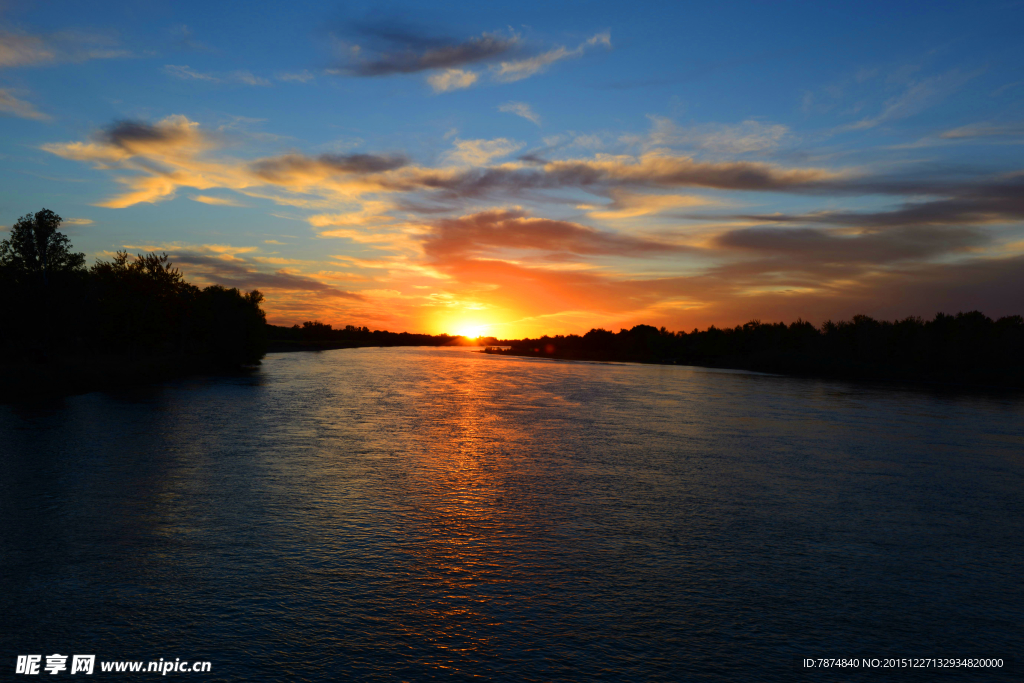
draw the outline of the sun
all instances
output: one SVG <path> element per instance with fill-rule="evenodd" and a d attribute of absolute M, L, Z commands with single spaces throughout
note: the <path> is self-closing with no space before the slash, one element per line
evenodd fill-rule
<path fill-rule="evenodd" d="M 483 336 L 484 331 L 486 326 L 482 325 L 463 325 L 458 328 L 457 335 L 468 338 L 477 338 Z"/>

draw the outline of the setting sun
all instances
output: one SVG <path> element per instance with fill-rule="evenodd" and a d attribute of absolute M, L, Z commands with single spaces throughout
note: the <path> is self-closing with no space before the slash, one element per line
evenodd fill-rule
<path fill-rule="evenodd" d="M 476 338 L 484 336 L 484 331 L 487 326 L 485 325 L 481 325 L 465 324 L 467 325 L 462 325 L 456 328 L 457 330 L 456 335 L 469 338 Z"/>

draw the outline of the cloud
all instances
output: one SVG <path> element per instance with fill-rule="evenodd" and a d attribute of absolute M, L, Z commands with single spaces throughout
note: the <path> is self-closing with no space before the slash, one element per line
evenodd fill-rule
<path fill-rule="evenodd" d="M 239 179 L 232 168 L 204 163 L 197 161 L 200 156 L 217 145 L 216 139 L 200 131 L 197 124 L 180 115 L 172 115 L 154 124 L 136 121 L 119 121 L 96 133 L 91 141 L 44 144 L 41 149 L 62 157 L 89 163 L 100 169 L 120 168 L 137 172 L 142 175 L 118 178 L 117 181 L 130 187 L 132 191 L 97 204 L 109 208 L 121 208 L 141 202 L 153 202 L 171 198 L 179 186 L 189 186 L 200 190 L 221 187 L 235 189 L 246 186 L 246 182 Z"/>
<path fill-rule="evenodd" d="M 995 136 L 1004 137 L 1024 135 L 1024 123 L 1018 123 L 1014 124 L 997 125 L 989 124 L 973 124 L 946 131 L 938 136 L 942 139 L 961 139 L 983 137 L 993 137 Z"/>
<path fill-rule="evenodd" d="M 168 148 L 178 149 L 189 146 L 206 146 L 206 138 L 198 131 L 198 124 L 181 115 L 172 115 L 155 124 L 129 120 L 120 120 L 101 132 L 98 139 L 132 154 L 144 154 Z"/>
<path fill-rule="evenodd" d="M 362 45 L 351 45 L 343 42 L 342 47 L 348 59 L 340 70 L 353 76 L 372 77 L 414 73 L 439 69 L 458 69 L 468 65 L 492 60 L 519 48 L 521 39 L 515 34 L 507 36 L 485 33 L 479 36 L 460 41 L 451 38 L 430 36 L 423 30 L 402 22 L 387 21 L 353 25 L 359 38 L 368 42 L 369 50 L 365 50 Z M 365 57 L 366 52 L 372 52 L 372 56 Z"/>
<path fill-rule="evenodd" d="M 129 56 L 127 51 L 116 48 L 116 42 L 107 36 L 79 31 L 64 31 L 43 36 L 0 31 L 0 68 L 7 68 L 44 65 L 65 62 L 80 62 L 95 59 L 105 59 Z"/>
<path fill-rule="evenodd" d="M 252 86 L 266 87 L 271 85 L 270 81 L 264 78 L 253 75 L 250 71 L 240 70 L 231 74 L 232 79 L 237 82 Z"/>
<path fill-rule="evenodd" d="M 437 93 L 469 88 L 479 82 L 481 74 L 466 67 L 506 58 L 498 64 L 492 65 L 489 72 L 491 80 L 504 83 L 518 81 L 543 71 L 553 63 L 566 59 L 580 57 L 588 50 L 599 45 L 611 48 L 610 34 L 606 32 L 595 35 L 573 49 L 562 46 L 534 55 L 517 59 L 506 59 L 526 52 L 527 48 L 518 34 L 510 31 L 507 35 L 488 33 L 464 40 L 433 36 L 422 29 L 399 21 L 354 24 L 357 43 L 332 37 L 342 63 L 328 72 L 360 77 L 374 77 L 434 71 L 426 80 Z"/>
<path fill-rule="evenodd" d="M 185 79 L 201 80 L 203 81 L 219 83 L 221 79 L 210 74 L 199 73 L 193 70 L 187 65 L 165 65 L 164 70 L 169 74 L 178 78 Z"/>
<path fill-rule="evenodd" d="M 19 99 L 11 94 L 10 90 L 0 88 L 0 114 L 6 114 L 22 118 L 37 120 L 50 120 L 50 116 L 37 110 L 31 103 Z"/>
<path fill-rule="evenodd" d="M 419 193 L 403 201 L 406 207 L 424 206 L 428 212 L 441 208 L 436 202 L 455 202 L 471 197 L 498 197 L 516 202 L 540 191 L 586 192 L 611 198 L 615 190 L 650 190 L 701 187 L 726 190 L 801 192 L 892 192 L 892 183 L 877 183 L 878 187 L 857 186 L 844 174 L 813 168 L 786 168 L 768 164 L 742 161 L 720 162 L 700 161 L 658 150 L 638 156 L 597 154 L 589 158 L 525 163 L 518 161 L 491 167 L 491 163 L 522 148 L 522 143 L 503 138 L 491 140 L 454 140 L 454 146 L 443 158 L 448 167 L 432 168 L 413 165 L 403 155 L 359 154 L 324 154 L 312 157 L 296 152 L 248 161 L 219 154 L 222 137 L 201 129 L 198 124 L 179 114 L 155 122 L 118 121 L 82 142 L 48 143 L 41 148 L 62 157 L 88 163 L 96 168 L 126 172 L 115 179 L 129 189 L 98 204 L 114 208 L 171 199 L 182 186 L 201 191 L 225 189 L 287 205 L 327 212 L 347 203 L 379 199 L 384 194 Z M 569 201 L 579 204 L 579 195 Z"/>
<path fill-rule="evenodd" d="M 540 118 L 527 103 L 519 102 L 509 102 L 499 106 L 498 109 L 502 112 L 511 113 L 526 119 L 539 126 L 540 124 Z"/>
<path fill-rule="evenodd" d="M 83 218 L 70 218 L 63 220 L 63 224 L 67 225 L 76 226 L 91 225 L 95 223 L 95 221 L 91 219 Z"/>
<path fill-rule="evenodd" d="M 940 102 L 958 90 L 969 81 L 981 73 L 980 71 L 965 73 L 955 69 L 944 74 L 924 79 L 913 83 L 902 93 L 886 101 L 881 112 L 874 117 L 866 118 L 843 127 L 839 130 L 860 130 L 874 127 L 880 124 L 913 116 Z"/>
<path fill-rule="evenodd" d="M 574 179 L 581 184 L 600 181 L 628 183 L 653 186 L 688 186 L 757 191 L 786 190 L 834 179 L 839 175 L 822 169 L 787 169 L 769 164 L 750 162 L 700 162 L 689 157 L 650 152 L 637 158 L 600 156 L 594 161 L 554 161 L 547 164 L 544 169 L 549 176 L 570 182 Z"/>
<path fill-rule="evenodd" d="M 895 209 L 885 211 L 867 212 L 832 211 L 798 214 L 740 215 L 740 219 L 776 223 L 836 225 L 873 229 L 920 226 L 971 225 L 1018 222 L 1024 220 L 1024 177 L 994 179 L 982 182 L 942 186 L 904 188 L 905 194 L 943 194 L 948 196 L 928 201 L 907 202 Z M 898 188 L 888 188 L 892 192 Z"/>
<path fill-rule="evenodd" d="M 456 139 L 454 143 L 455 149 L 448 152 L 444 157 L 447 162 L 460 165 L 481 166 L 488 164 L 492 159 L 504 157 L 522 148 L 525 144 L 503 138 L 499 138 L 492 140 L 464 140 Z"/>
<path fill-rule="evenodd" d="M 245 206 L 245 205 L 235 200 L 203 195 L 196 195 L 189 198 L 194 201 L 210 205 L 220 206 L 241 207 Z"/>
<path fill-rule="evenodd" d="M 307 70 L 303 70 L 302 72 L 292 73 L 281 73 L 276 76 L 277 80 L 284 82 L 295 82 L 306 83 L 315 79 L 315 76 Z"/>
<path fill-rule="evenodd" d="M 685 128 L 680 127 L 667 118 L 651 116 L 653 126 L 646 142 L 647 147 L 665 147 L 684 146 L 724 154 L 740 154 L 768 150 L 776 147 L 791 134 L 789 128 L 780 124 L 768 124 L 753 120 L 747 120 L 735 125 L 723 124 L 707 124 Z"/>
<path fill-rule="evenodd" d="M 334 176 L 353 175 L 379 173 L 400 168 L 406 165 L 409 161 L 402 155 L 342 154 L 323 154 L 316 157 L 307 157 L 298 153 L 258 160 L 249 167 L 258 178 L 271 183 L 287 185 L 292 184 L 303 186 Z"/>
<path fill-rule="evenodd" d="M 395 191 L 428 189 L 440 192 L 443 198 L 452 199 L 462 197 L 497 195 L 514 197 L 533 190 L 584 189 L 591 192 L 608 193 L 611 189 L 642 188 L 703 187 L 727 190 L 762 191 L 808 191 L 840 178 L 839 174 L 820 169 L 788 169 L 768 164 L 752 162 L 701 162 L 688 157 L 652 151 L 639 157 L 598 155 L 594 158 L 551 161 L 523 166 L 508 164 L 497 167 L 446 170 L 410 169 L 407 174 L 381 179 L 385 186 Z"/>
<path fill-rule="evenodd" d="M 408 161 L 400 155 L 324 154 L 314 157 L 292 153 L 253 161 L 213 156 L 222 143 L 219 137 L 202 131 L 197 123 L 178 114 L 154 123 L 135 121 L 120 121 L 96 133 L 89 141 L 45 144 L 42 149 L 62 157 L 85 162 L 101 169 L 117 169 L 132 173 L 116 179 L 130 190 L 98 204 L 110 208 L 121 208 L 142 202 L 156 202 L 173 198 L 178 188 L 187 187 L 203 191 L 217 188 L 233 190 L 255 197 L 267 198 L 279 203 L 312 208 L 324 208 L 342 198 L 353 198 L 372 191 L 386 191 L 380 176 L 405 166 Z M 318 196 L 302 196 L 311 191 Z M 271 188 L 270 193 L 257 188 Z"/>
<path fill-rule="evenodd" d="M 513 82 L 527 78 L 543 71 L 553 63 L 570 58 L 577 58 L 583 55 L 587 49 L 599 45 L 611 48 L 610 32 L 605 32 L 596 35 L 585 41 L 574 49 L 570 50 L 563 46 L 548 51 L 525 59 L 512 61 L 504 61 L 492 68 L 492 77 L 499 82 Z"/>
<path fill-rule="evenodd" d="M 562 255 L 568 254 L 636 257 L 675 253 L 689 250 L 676 245 L 602 231 L 572 222 L 530 217 L 521 210 L 504 209 L 488 211 L 452 219 L 441 219 L 430 224 L 429 231 L 423 239 L 425 253 L 437 262 L 455 257 L 464 258 L 498 253 L 504 250 L 524 250 Z"/>
<path fill-rule="evenodd" d="M 1002 85 L 991 93 L 991 97 L 997 97 L 1010 90 L 1024 84 L 1024 80 L 1020 80 Z"/>
<path fill-rule="evenodd" d="M 320 230 L 319 237 L 346 237 L 358 242 L 371 243 L 386 243 L 405 239 L 403 235 L 382 234 L 376 231 L 368 233 L 364 228 L 381 226 L 394 222 L 388 212 L 394 207 L 390 202 L 371 200 L 363 200 L 348 210 L 337 213 L 324 213 L 312 215 L 305 220 L 315 228 L 343 228 L 331 230 Z"/>
<path fill-rule="evenodd" d="M 0 36 L 0 68 L 5 68 L 41 64 L 55 61 L 57 56 L 54 50 L 46 44 L 42 38 L 36 36 L 3 32 Z"/>
<path fill-rule="evenodd" d="M 267 87 L 272 85 L 268 79 L 256 76 L 249 71 L 241 70 L 219 75 L 197 72 L 186 65 L 166 65 L 164 69 L 166 73 L 175 77 L 186 80 L 198 80 L 213 83 L 235 83 L 252 86 Z"/>
<path fill-rule="evenodd" d="M 967 251 L 990 244 L 992 237 L 975 228 L 945 227 L 934 228 L 906 227 L 884 232 L 864 233 L 852 235 L 807 228 L 756 228 L 731 231 L 718 235 L 714 240 L 714 245 L 721 248 L 739 250 L 765 255 L 778 255 L 799 257 L 799 262 L 790 264 L 790 270 L 803 270 L 810 263 L 816 269 L 826 264 L 843 263 L 862 263 L 877 264 L 909 260 L 919 260 L 943 254 Z M 771 266 L 778 271 L 778 263 Z"/>
<path fill-rule="evenodd" d="M 446 92 L 454 90 L 467 88 L 473 85 L 478 79 L 477 74 L 472 72 L 459 69 L 447 69 L 440 73 L 429 76 L 427 80 L 435 92 Z"/>

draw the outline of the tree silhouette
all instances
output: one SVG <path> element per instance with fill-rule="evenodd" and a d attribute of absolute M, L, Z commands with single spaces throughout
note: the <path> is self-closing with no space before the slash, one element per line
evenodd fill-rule
<path fill-rule="evenodd" d="M 10 237 L 0 243 L 0 265 L 15 282 L 24 283 L 40 280 L 44 286 L 48 285 L 51 273 L 83 270 L 85 261 L 84 253 L 72 253 L 70 239 L 58 230 L 63 219 L 55 213 L 45 208 L 34 214 L 27 214 L 19 219 L 12 228 Z"/>
<path fill-rule="evenodd" d="M 200 370 L 233 368 L 258 363 L 266 350 L 266 324 L 260 291 L 243 292 L 214 285 L 202 289 L 187 282 L 165 253 L 132 256 L 120 250 L 111 261 L 100 260 L 87 270 L 84 254 L 74 252 L 68 238 L 59 231 L 62 219 L 52 211 L 46 209 L 20 217 L 0 245 L 0 351 L 30 359 L 19 380 L 6 382 L 0 367 L 0 397 L 15 386 L 31 393 L 71 387 L 95 386 L 109 383 L 102 365 L 114 359 L 142 377 L 161 378 Z"/>

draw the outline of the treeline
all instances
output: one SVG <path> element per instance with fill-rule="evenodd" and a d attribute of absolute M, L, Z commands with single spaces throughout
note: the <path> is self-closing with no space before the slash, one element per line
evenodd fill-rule
<path fill-rule="evenodd" d="M 939 312 L 931 321 L 913 317 L 891 322 L 860 315 L 848 321 L 828 321 L 818 327 L 801 320 L 790 324 L 753 321 L 731 328 L 711 327 L 704 331 L 674 332 L 642 324 L 617 333 L 595 328 L 585 334 L 505 341 L 510 350 L 490 349 L 490 352 L 566 359 L 681 364 L 744 369 L 777 373 L 865 379 L 913 380 L 1024 387 L 1024 318 L 1018 315 L 994 320 L 977 311 L 948 315 Z"/>
<path fill-rule="evenodd" d="M 445 334 L 437 335 L 418 334 L 405 332 L 398 333 L 348 325 L 344 328 L 334 329 L 332 325 L 317 321 L 306 321 L 301 326 L 297 324 L 290 327 L 268 325 L 269 343 L 269 351 L 285 351 L 383 346 L 445 346 L 459 343 L 461 338 Z"/>
<path fill-rule="evenodd" d="M 43 371 L 54 383 L 88 384 L 94 380 L 82 376 L 110 371 L 124 375 L 138 373 L 140 382 L 149 374 L 173 375 L 198 369 L 223 369 L 258 363 L 266 350 L 265 316 L 260 307 L 263 298 L 259 290 L 245 293 L 215 285 L 203 288 L 188 283 L 165 255 L 148 254 L 132 257 L 126 252 L 117 252 L 113 259 L 86 267 L 84 254 L 74 252 L 68 238 L 58 230 L 62 219 L 47 209 L 21 217 L 11 229 L 9 238 L 0 242 L 0 346 L 4 353 L 5 385 L 29 383 Z M 114 377 L 103 383 L 116 383 Z"/>

